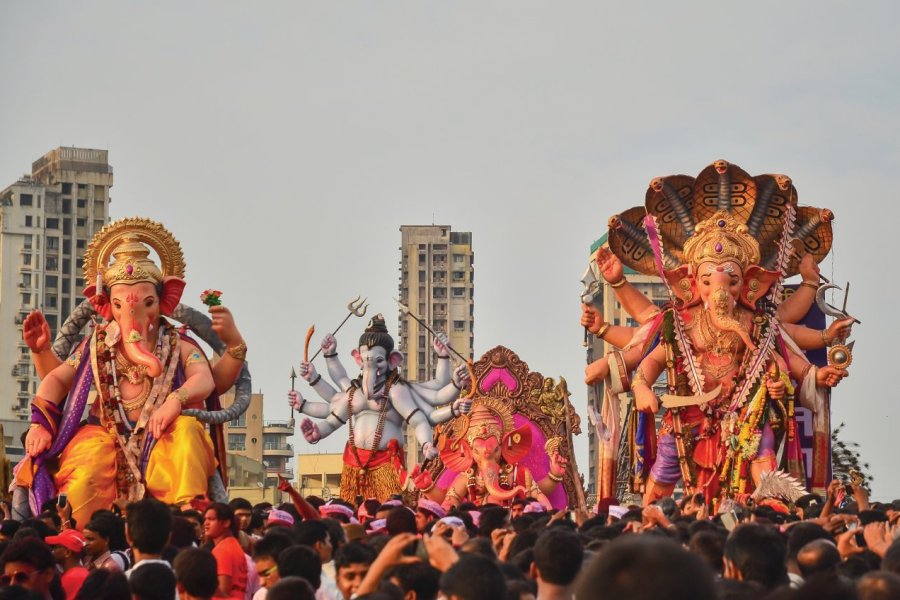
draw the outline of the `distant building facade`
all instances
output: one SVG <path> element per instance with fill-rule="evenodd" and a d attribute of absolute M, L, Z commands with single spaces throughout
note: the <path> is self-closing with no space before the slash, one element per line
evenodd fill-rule
<path fill-rule="evenodd" d="M 110 189 L 113 184 L 113 173 L 106 150 L 69 147 L 59 147 L 32 163 L 32 172 L 0 191 L 0 340 L 0 393 L 0 418 L 29 419 L 30 403 L 39 382 L 31 363 L 30 352 L 22 340 L 22 322 L 32 310 L 39 309 L 44 313 L 53 335 L 81 299 L 85 283 L 83 279 L 83 254 L 88 242 L 109 220 Z"/>
<path fill-rule="evenodd" d="M 450 225 L 403 225 L 401 229 L 401 248 L 399 298 L 411 311 L 437 331 L 447 333 L 454 348 L 465 357 L 472 358 L 474 345 L 474 253 L 471 232 L 453 232 Z M 399 349 L 406 357 L 400 374 L 409 381 L 425 381 L 434 377 L 437 359 L 432 347 L 433 336 L 410 316 L 406 316 L 401 312 L 399 318 Z M 418 446 L 410 431 L 407 435 L 407 464 L 410 468 L 419 461 Z"/>
<path fill-rule="evenodd" d="M 247 411 L 238 418 L 225 424 L 224 431 L 226 450 L 229 455 L 242 457 L 261 464 L 265 473 L 265 486 L 276 486 L 278 473 L 289 480 L 293 480 L 293 473 L 289 466 L 289 461 L 293 454 L 293 447 L 287 440 L 294 432 L 294 426 L 288 421 L 265 421 L 263 417 L 263 393 L 253 393 Z M 251 464 L 244 461 L 234 461 L 237 476 L 243 473 L 252 474 L 255 470 Z M 230 406 L 234 400 L 233 390 L 222 396 L 222 407 Z"/>

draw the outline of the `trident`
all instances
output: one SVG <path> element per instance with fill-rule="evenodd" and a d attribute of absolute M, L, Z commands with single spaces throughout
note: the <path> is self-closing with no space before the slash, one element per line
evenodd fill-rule
<path fill-rule="evenodd" d="M 367 298 L 360 299 L 361 295 L 348 303 L 347 308 L 349 312 L 343 320 L 331 334 L 331 335 L 335 336 L 338 332 L 349 319 L 352 316 L 362 317 L 366 314 L 368 306 L 366 303 Z M 306 344 L 307 352 L 308 354 L 308 346 L 311 335 L 314 330 L 314 326 L 313 326 L 307 336 Z M 311 362 L 322 352 L 321 346 L 308 362 Z"/>

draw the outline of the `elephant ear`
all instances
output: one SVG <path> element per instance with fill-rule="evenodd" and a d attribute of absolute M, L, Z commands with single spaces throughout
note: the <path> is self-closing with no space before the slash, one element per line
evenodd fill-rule
<path fill-rule="evenodd" d="M 676 269 L 665 271 L 666 278 L 675 296 L 683 302 L 684 307 L 688 307 L 700 302 L 701 298 L 698 290 L 695 277 L 691 274 L 689 265 L 683 265 Z"/>
<path fill-rule="evenodd" d="M 514 464 L 518 462 L 528 454 L 531 448 L 532 434 L 528 423 L 505 435 L 502 442 L 501 453 L 506 462 L 510 464 Z"/>
<path fill-rule="evenodd" d="M 445 467 L 458 473 L 463 473 L 470 468 L 473 462 L 473 458 L 468 444 L 465 440 L 453 441 L 450 436 L 443 436 L 438 444 L 439 455 Z"/>
<path fill-rule="evenodd" d="M 160 312 L 168 317 L 172 313 L 179 302 L 186 284 L 183 279 L 172 276 L 164 278 L 163 285 L 163 291 L 160 300 Z"/>
<path fill-rule="evenodd" d="M 92 284 L 84 289 L 83 292 L 86 297 L 99 315 L 107 321 L 111 321 L 112 319 L 111 306 L 108 298 L 102 291 L 98 294 L 96 285 Z"/>
<path fill-rule="evenodd" d="M 751 265 L 745 270 L 740 300 L 747 308 L 754 309 L 757 303 L 781 277 L 781 273 L 777 271 L 769 271 L 757 265 Z"/>

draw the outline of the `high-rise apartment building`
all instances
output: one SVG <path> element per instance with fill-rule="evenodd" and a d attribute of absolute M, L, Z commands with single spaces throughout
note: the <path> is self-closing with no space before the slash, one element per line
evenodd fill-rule
<path fill-rule="evenodd" d="M 22 339 L 22 322 L 33 309 L 42 309 L 53 335 L 80 300 L 85 283 L 83 279 L 83 256 L 87 243 L 108 221 L 113 172 L 109 164 L 107 151 L 72 147 L 61 147 L 49 152 L 32 164 L 32 172 L 0 191 L 0 340 L 0 393 L 0 418 L 29 418 L 29 403 L 39 382 L 32 365 L 29 351 Z"/>
<path fill-rule="evenodd" d="M 629 317 L 615 297 L 614 290 L 603 281 L 601 297 L 596 300 L 595 304 L 603 316 L 604 322 L 619 325 L 636 327 L 637 323 Z M 630 283 L 657 305 L 662 306 L 668 301 L 666 289 L 659 277 L 641 274 L 625 266 L 625 275 Z M 587 483 L 589 494 L 595 502 L 600 487 L 599 479 L 600 473 L 600 452 L 596 430 L 593 424 L 588 428 L 589 458 Z M 595 336 L 589 336 L 590 341 L 586 352 L 587 364 L 601 358 L 614 348 Z M 605 391 L 603 382 L 588 387 L 587 402 L 599 413 Z M 607 234 L 591 245 L 590 261 L 592 260 L 598 248 L 607 244 Z M 628 475 L 623 468 L 618 471 L 619 490 L 623 490 Z M 621 418 L 624 424 L 629 408 L 629 403 L 623 402 Z M 624 456 L 620 452 L 620 460 Z"/>
<path fill-rule="evenodd" d="M 293 454 L 293 447 L 287 440 L 294 432 L 294 425 L 288 421 L 263 421 L 263 394 L 253 392 L 247 411 L 236 419 L 225 424 L 224 432 L 227 454 L 235 456 L 241 456 L 256 462 L 264 467 L 266 484 L 272 486 L 277 485 L 277 475 L 280 474 L 289 480 L 293 478 L 293 474 L 288 464 Z M 233 401 L 233 392 L 229 392 L 222 396 L 222 407 L 228 407 Z"/>
<path fill-rule="evenodd" d="M 399 299 L 413 312 L 436 331 L 448 333 L 451 344 L 461 355 L 472 358 L 474 343 L 474 258 L 471 232 L 452 232 L 450 225 L 403 225 L 401 229 L 401 249 Z M 399 349 L 405 357 L 401 375 L 411 381 L 425 381 L 434 377 L 437 359 L 432 347 L 432 335 L 411 317 L 401 312 L 399 318 Z M 410 467 L 417 462 L 419 457 L 413 450 L 418 448 L 413 435 L 407 434 L 407 462 Z"/>

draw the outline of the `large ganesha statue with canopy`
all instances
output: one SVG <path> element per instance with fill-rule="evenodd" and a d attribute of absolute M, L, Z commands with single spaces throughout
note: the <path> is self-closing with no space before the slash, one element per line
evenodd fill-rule
<path fill-rule="evenodd" d="M 16 467 L 14 487 L 14 510 L 18 518 L 37 513 L 45 501 L 65 493 L 77 526 L 83 527 L 95 511 L 150 496 L 170 504 L 182 504 L 201 494 L 224 500 L 226 479 L 221 424 L 240 415 L 249 403 L 250 377 L 245 362 L 246 347 L 229 311 L 222 305 L 210 306 L 211 318 L 179 303 L 184 287 L 185 264 L 179 242 L 160 224 L 145 218 L 128 218 L 107 225 L 95 235 L 83 256 L 87 299 L 67 318 L 51 348 L 48 323 L 37 310 L 27 318 L 22 331 L 41 381 L 32 404 L 32 422 L 25 441 L 26 458 Z M 213 368 L 196 341 L 186 333 L 188 326 L 221 355 Z M 217 396 L 236 384 L 235 403 L 222 411 Z M 158 256 L 158 264 L 150 257 L 151 250 Z M 170 319 L 182 322 L 180 329 Z"/>
<path fill-rule="evenodd" d="M 528 498 L 541 503 L 548 509 L 584 505 L 582 484 L 572 458 L 572 435 L 580 433 L 580 420 L 569 399 L 565 380 L 555 381 L 529 369 L 527 364 L 508 348 L 498 346 L 485 354 L 473 367 L 476 391 L 471 411 L 435 427 L 435 443 L 439 450 L 439 457 L 426 462 L 422 471 L 414 470 L 411 477 L 421 494 L 449 509 L 462 503 L 510 505 L 514 499 Z"/>
<path fill-rule="evenodd" d="M 598 250 L 595 266 L 638 327 L 604 324 L 597 309 L 583 304 L 582 324 L 615 349 L 586 368 L 587 383 L 606 382 L 598 427 L 601 433 L 600 497 L 615 495 L 621 431 L 619 393 L 632 391 L 638 413 L 629 428 L 633 491 L 643 491 L 645 503 L 672 493 L 679 480 L 687 493 L 703 492 L 707 499 L 748 496 L 766 474 L 783 470 L 806 484 L 794 415 L 795 403 L 812 410 L 815 433 L 814 462 L 820 466 L 829 460 L 828 390 L 847 375 L 847 362 L 818 367 L 809 363 L 803 351 L 839 343 L 850 333 L 851 318 L 837 320 L 825 330 L 813 330 L 798 324 L 814 302 L 819 285 L 818 263 L 829 253 L 832 241 L 832 211 L 801 206 L 791 179 L 783 175 L 751 176 L 737 166 L 721 160 L 710 165 L 695 178 L 683 174 L 652 179 L 643 205 L 610 218 L 609 247 Z M 642 274 L 659 276 L 669 295 L 669 303 L 660 309 L 624 277 L 623 264 Z M 782 302 L 784 278 L 802 274 L 803 282 L 790 297 Z M 654 417 L 661 405 L 666 409 L 657 432 Z"/>

